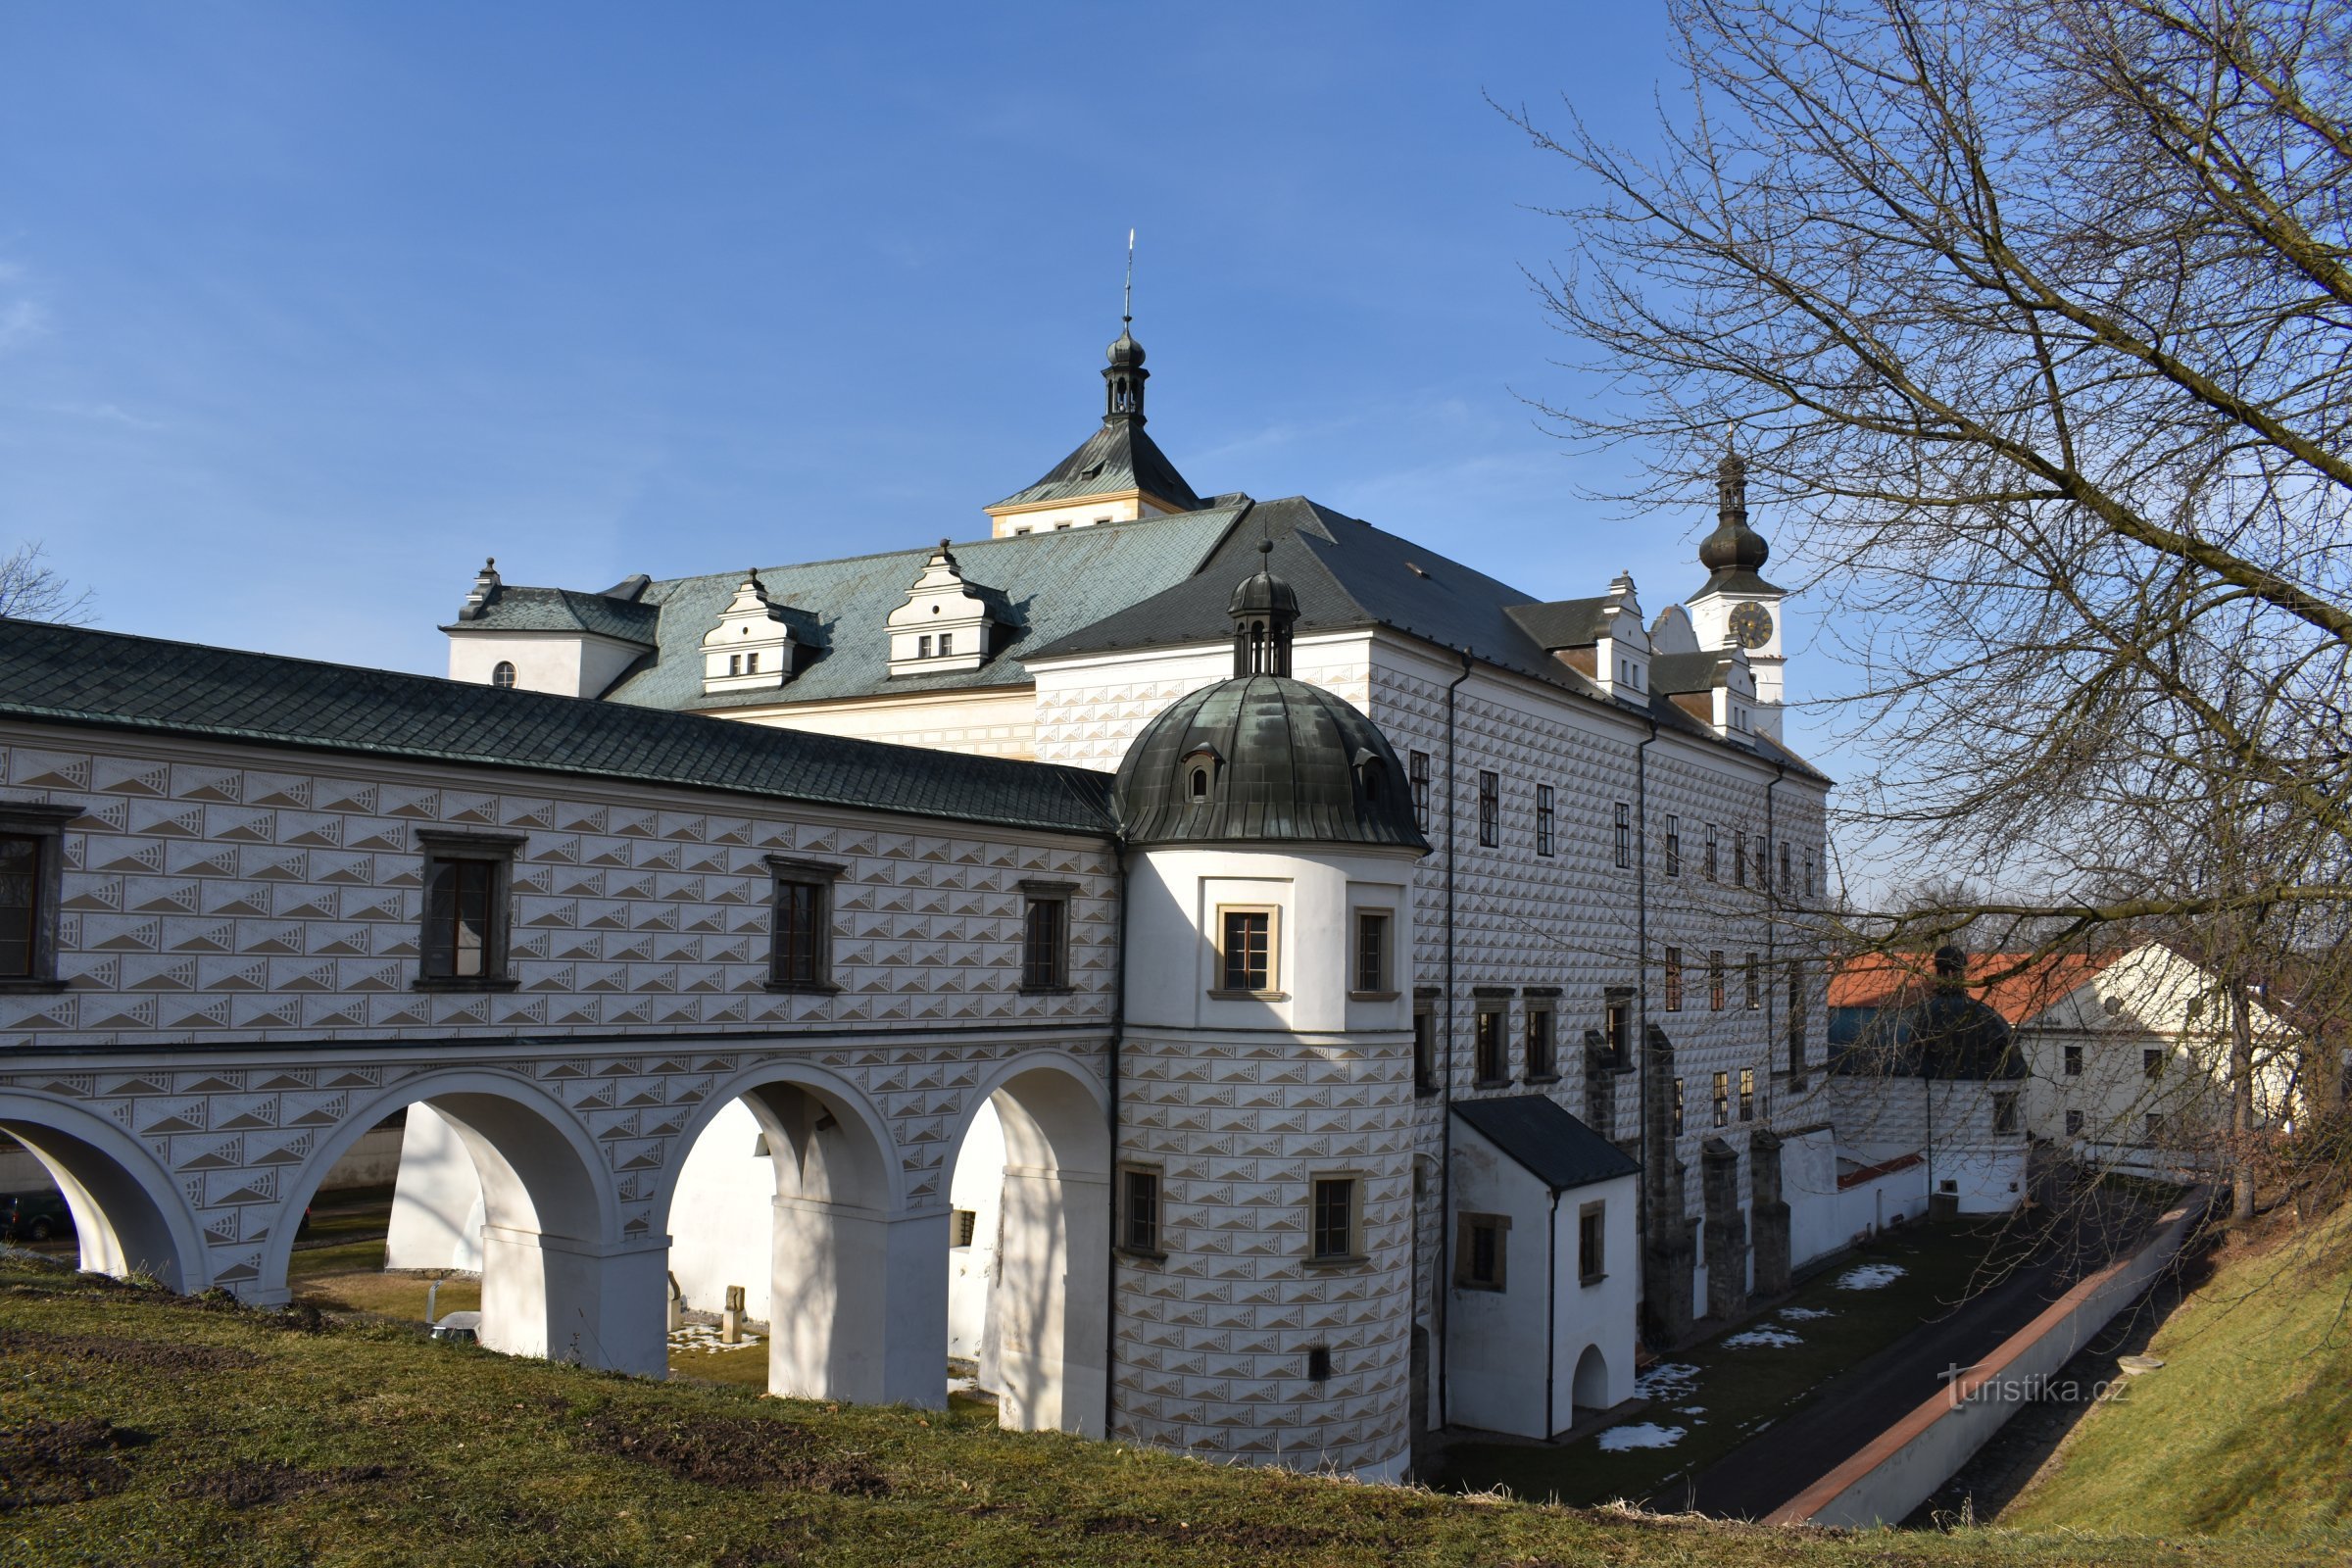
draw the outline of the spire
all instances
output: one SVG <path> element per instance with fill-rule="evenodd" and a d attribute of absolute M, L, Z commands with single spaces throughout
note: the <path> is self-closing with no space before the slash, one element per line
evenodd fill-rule
<path fill-rule="evenodd" d="M 1145 423 L 1144 387 L 1150 372 L 1145 368 L 1145 350 L 1132 334 L 1132 296 L 1135 231 L 1130 228 L 1125 282 L 1123 294 L 1122 333 L 1107 349 L 1108 364 L 1103 371 L 1106 384 L 1105 421 L 1130 420 L 1138 427 Z"/>
<path fill-rule="evenodd" d="M 1717 466 L 1718 526 L 1699 545 L 1699 560 L 1712 573 L 1733 570 L 1756 571 L 1769 560 L 1770 544 L 1749 526 L 1746 500 L 1746 466 L 1734 447 L 1727 432 L 1725 454 Z"/>
<path fill-rule="evenodd" d="M 1269 537 L 1260 542 L 1261 567 L 1238 585 L 1229 603 L 1229 612 L 1235 623 L 1235 678 L 1261 673 L 1288 676 L 1292 673 L 1293 637 L 1299 611 L 1296 593 L 1286 581 L 1272 572 L 1270 562 L 1273 544 Z"/>

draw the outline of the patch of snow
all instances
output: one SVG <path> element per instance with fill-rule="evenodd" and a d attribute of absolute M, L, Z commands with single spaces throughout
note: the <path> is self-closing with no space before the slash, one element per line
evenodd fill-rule
<path fill-rule="evenodd" d="M 1781 1309 L 1778 1315 L 1784 1319 L 1791 1321 L 1808 1321 L 1828 1318 L 1836 1315 L 1827 1309 L 1791 1306 Z"/>
<path fill-rule="evenodd" d="M 1601 1451 L 1608 1452 L 1670 1447 L 1678 1444 L 1686 1434 L 1683 1427 L 1664 1427 L 1651 1423 L 1640 1423 L 1615 1427 L 1603 1432 L 1597 1440 Z"/>
<path fill-rule="evenodd" d="M 1905 1271 L 1901 1266 L 1889 1263 L 1871 1263 L 1857 1266 L 1846 1271 L 1836 1280 L 1836 1288 L 1843 1290 L 1872 1290 L 1882 1288 L 1902 1277 Z"/>
<path fill-rule="evenodd" d="M 1700 1416 L 1706 1414 L 1706 1407 L 1697 1405 L 1677 1406 L 1677 1413 L 1692 1416 Z"/>
<path fill-rule="evenodd" d="M 1729 1348 L 1785 1348 L 1804 1344 L 1800 1336 L 1773 1325 L 1764 1325 L 1724 1340 L 1721 1345 Z"/>
<path fill-rule="evenodd" d="M 1638 1376 L 1635 1391 L 1638 1397 L 1669 1400 L 1689 1394 L 1695 1386 L 1698 1376 L 1698 1367 L 1690 1364 L 1661 1362 Z"/>

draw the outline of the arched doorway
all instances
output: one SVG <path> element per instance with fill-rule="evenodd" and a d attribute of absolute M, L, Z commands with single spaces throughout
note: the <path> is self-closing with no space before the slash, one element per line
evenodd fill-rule
<path fill-rule="evenodd" d="M 1106 1392 L 1111 1159 L 1103 1095 L 1099 1085 L 1066 1057 L 1038 1053 L 1007 1063 L 973 1095 L 951 1149 L 951 1191 L 996 1197 L 994 1216 L 976 1209 L 974 1230 L 986 1233 L 991 1253 L 979 1307 L 978 1385 L 997 1396 L 1000 1424 L 1012 1430 L 1058 1430 L 1093 1436 L 1102 1433 Z"/>
<path fill-rule="evenodd" d="M 1609 1395 L 1609 1371 L 1605 1357 L 1597 1346 L 1588 1346 L 1579 1358 L 1575 1369 L 1572 1386 L 1572 1401 L 1576 1410 L 1596 1411 L 1607 1408 L 1613 1403 Z"/>
<path fill-rule="evenodd" d="M 0 1093 L 0 1132 L 29 1152 L 53 1182 L 71 1213 L 79 1246 L 80 1268 L 117 1277 L 144 1275 L 176 1292 L 198 1293 L 212 1285 L 209 1260 L 196 1220 L 177 1185 L 147 1149 L 109 1120 L 66 1102 L 13 1091 Z"/>
<path fill-rule="evenodd" d="M 656 1229 L 670 1233 L 679 1285 L 690 1305 L 714 1309 L 727 1283 L 745 1286 L 747 1315 L 768 1323 L 768 1388 L 779 1396 L 870 1402 L 943 1403 L 945 1280 L 931 1267 L 943 1217 L 904 1213 L 902 1181 L 885 1123 L 855 1086 L 821 1068 L 770 1062 L 716 1089 L 698 1117 L 682 1130 Z"/>
<path fill-rule="evenodd" d="M 262 1299 L 283 1299 L 295 1221 L 345 1150 L 398 1109 L 410 1108 L 412 1128 L 424 1130 L 422 1144 L 404 1143 L 395 1226 L 405 1205 L 468 1216 L 449 1242 L 477 1257 L 482 1280 L 481 1342 L 492 1349 L 658 1375 L 665 1365 L 660 1295 L 665 1251 L 660 1240 L 621 1241 L 612 1180 L 587 1132 L 563 1105 L 526 1081 L 496 1073 L 453 1072 L 413 1079 L 352 1110 L 315 1149 L 286 1189 L 280 1221 L 264 1250 Z"/>

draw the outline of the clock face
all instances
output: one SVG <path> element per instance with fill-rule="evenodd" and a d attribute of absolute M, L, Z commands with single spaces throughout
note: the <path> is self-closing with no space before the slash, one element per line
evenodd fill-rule
<path fill-rule="evenodd" d="M 1774 625 L 1771 613 L 1759 604 L 1749 600 L 1735 607 L 1728 617 L 1728 628 L 1740 647 L 1753 650 L 1765 644 L 1773 634 Z"/>

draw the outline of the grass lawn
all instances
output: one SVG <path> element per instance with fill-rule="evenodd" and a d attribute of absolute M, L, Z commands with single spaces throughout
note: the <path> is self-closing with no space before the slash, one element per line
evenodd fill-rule
<path fill-rule="evenodd" d="M 2038 1567 L 2157 1562 L 2216 1568 L 2328 1561 L 2292 1544 L 2106 1541 L 1995 1533 L 1843 1536 L 1582 1512 L 1228 1466 L 1057 1436 L 1001 1434 L 979 1412 L 847 1408 L 763 1398 L 743 1388 L 632 1380 L 428 1343 L 399 1326 L 354 1320 L 304 1333 L 300 1318 L 192 1302 L 0 1254 L 0 1562 L 33 1564 L 432 1565 L 436 1568 L 617 1565 L 704 1568 L 836 1564 L 1155 1568 L 1159 1565 L 1694 1565 L 2018 1564 Z"/>
<path fill-rule="evenodd" d="M 2156 1331 L 2145 1352 L 2165 1361 L 2163 1369 L 2128 1380 L 2120 1397 L 2094 1406 L 2039 1480 L 2002 1514 L 2002 1525 L 2108 1531 L 2297 1534 L 2331 1530 L 2342 1546 L 2352 1548 L 2345 1518 L 2352 1509 L 2352 1206 L 2320 1224 L 2222 1258 L 2216 1271 Z"/>
<path fill-rule="evenodd" d="M 384 1274 L 386 1229 L 391 1198 L 390 1188 L 361 1190 L 322 1197 L 312 1208 L 310 1221 L 289 1258 L 288 1282 L 297 1298 L 330 1309 L 367 1312 L 423 1322 L 429 1297 L 435 1316 L 479 1308 L 479 1279 L 454 1277 L 440 1280 L 438 1294 L 431 1293 L 432 1281 L 418 1276 Z"/>
<path fill-rule="evenodd" d="M 1712 1342 L 1672 1354 L 1641 1380 L 1651 1403 L 1617 1426 L 1652 1426 L 1681 1434 L 1669 1446 L 1603 1451 L 1601 1432 L 1562 1445 L 1454 1441 L 1435 1484 L 1476 1491 L 1502 1485 L 1515 1496 L 1591 1505 L 1618 1498 L 1643 1502 L 1710 1466 L 1763 1427 L 1802 1405 L 1816 1389 L 1858 1361 L 1944 1312 L 1975 1285 L 1994 1233 L 1974 1223 L 1915 1227 L 1886 1235 L 1801 1285 L 1789 1301 Z M 1867 1291 L 1840 1288 L 1851 1269 L 1892 1264 L 1900 1278 Z M 1740 1343 L 1759 1332 L 1782 1344 Z"/>

